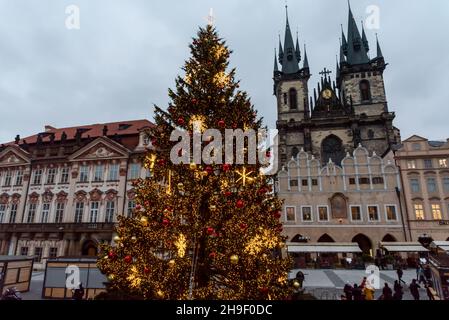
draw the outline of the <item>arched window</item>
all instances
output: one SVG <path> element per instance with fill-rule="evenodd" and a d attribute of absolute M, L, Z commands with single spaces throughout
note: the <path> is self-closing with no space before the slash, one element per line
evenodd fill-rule
<path fill-rule="evenodd" d="M 360 83 L 360 88 L 361 100 L 364 101 L 370 101 L 371 99 L 371 95 L 370 84 L 368 80 L 362 80 Z"/>
<path fill-rule="evenodd" d="M 345 151 L 343 147 L 343 144 L 341 139 L 334 135 L 331 135 L 323 140 L 321 149 L 322 151 L 322 164 L 325 165 L 329 162 L 329 159 L 332 159 L 333 163 L 337 164 L 339 165 L 345 156 Z"/>
<path fill-rule="evenodd" d="M 294 109 L 294 110 L 298 108 L 297 99 L 297 93 L 296 89 L 292 88 L 289 91 L 289 95 L 290 109 Z"/>

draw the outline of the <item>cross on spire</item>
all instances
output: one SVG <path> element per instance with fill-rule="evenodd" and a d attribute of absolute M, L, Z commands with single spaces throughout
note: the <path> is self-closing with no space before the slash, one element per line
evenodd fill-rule
<path fill-rule="evenodd" d="M 326 69 L 328 68 L 324 68 L 324 70 L 318 73 L 321 75 L 325 77 L 325 78 L 333 72 L 329 70 Z"/>
<path fill-rule="evenodd" d="M 213 13 L 213 8 L 210 8 L 209 13 L 206 19 L 207 19 L 207 21 L 208 25 L 213 26 L 215 22 L 214 11 Z"/>

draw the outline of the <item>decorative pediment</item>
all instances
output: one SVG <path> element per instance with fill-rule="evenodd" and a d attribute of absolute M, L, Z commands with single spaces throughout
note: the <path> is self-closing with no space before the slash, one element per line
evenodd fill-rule
<path fill-rule="evenodd" d="M 76 201 L 80 202 L 85 201 L 87 197 L 87 193 L 85 191 L 81 190 L 75 193 Z"/>
<path fill-rule="evenodd" d="M 97 201 L 101 200 L 101 195 L 102 197 L 103 192 L 98 189 L 95 189 L 90 192 L 89 193 L 91 202 L 92 201 Z"/>
<path fill-rule="evenodd" d="M 57 198 L 55 199 L 59 202 L 62 202 L 66 200 L 68 195 L 67 193 L 62 190 L 56 195 Z"/>
<path fill-rule="evenodd" d="M 39 194 L 37 192 L 33 192 L 33 193 L 29 195 L 29 199 L 30 203 L 37 203 L 39 199 Z"/>
<path fill-rule="evenodd" d="M 43 201 L 47 203 L 52 201 L 54 194 L 50 191 L 52 190 L 47 190 L 42 194 L 43 200 Z"/>
<path fill-rule="evenodd" d="M 134 199 L 136 194 L 135 195 L 135 190 L 133 189 L 129 189 L 131 190 L 127 191 L 127 195 L 128 199 L 132 200 Z"/>
<path fill-rule="evenodd" d="M 0 154 L 0 166 L 6 167 L 11 166 L 16 166 L 25 165 L 30 163 L 30 157 L 28 153 L 16 146 L 10 146 L 3 150 Z"/>
<path fill-rule="evenodd" d="M 112 189 L 111 189 L 106 192 L 106 196 L 107 200 L 111 201 L 115 199 L 117 196 L 118 192 L 116 190 Z"/>
<path fill-rule="evenodd" d="M 14 204 L 18 204 L 20 201 L 21 195 L 17 193 L 15 193 L 11 196 L 12 200 L 13 205 Z"/>
<path fill-rule="evenodd" d="M 9 199 L 9 195 L 5 193 L 4 193 L 0 195 L 0 204 L 7 204 Z"/>
<path fill-rule="evenodd" d="M 106 159 L 118 159 L 127 158 L 130 151 L 120 144 L 108 138 L 104 137 L 100 137 L 79 150 L 72 155 L 68 158 L 72 161 L 99 160 Z"/>

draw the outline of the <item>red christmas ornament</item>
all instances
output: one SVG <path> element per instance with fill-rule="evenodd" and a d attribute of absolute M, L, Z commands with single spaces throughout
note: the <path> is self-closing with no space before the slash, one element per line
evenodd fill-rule
<path fill-rule="evenodd" d="M 137 211 L 140 211 L 142 208 L 140 204 L 137 204 L 135 208 Z"/>
<path fill-rule="evenodd" d="M 158 165 L 160 166 L 164 166 L 166 163 L 165 159 L 161 159 L 158 161 Z"/>
<path fill-rule="evenodd" d="M 237 129 L 238 125 L 235 123 L 233 123 L 232 127 L 233 129 Z"/>
<path fill-rule="evenodd" d="M 229 197 L 232 196 L 232 192 L 228 191 L 225 192 L 225 197 Z"/>
<path fill-rule="evenodd" d="M 196 105 L 198 102 L 198 100 L 194 98 L 191 100 L 191 101 L 193 105 Z"/>
<path fill-rule="evenodd" d="M 183 125 L 185 124 L 185 120 L 181 117 L 179 117 L 177 121 L 178 125 L 182 126 Z"/>
<path fill-rule="evenodd" d="M 269 290 L 267 287 L 263 287 L 259 289 L 261 293 L 265 295 L 268 294 Z"/>
<path fill-rule="evenodd" d="M 282 215 L 280 211 L 276 211 L 273 215 L 276 219 L 280 219 Z"/>
<path fill-rule="evenodd" d="M 208 235 L 213 235 L 215 231 L 214 228 L 210 227 L 206 228 L 206 231 Z"/>
<path fill-rule="evenodd" d="M 225 128 L 226 125 L 224 120 L 219 120 L 218 122 L 218 126 L 221 128 Z"/>
<path fill-rule="evenodd" d="M 223 164 L 222 169 L 224 172 L 228 172 L 230 170 L 231 166 L 230 164 Z"/>
<path fill-rule="evenodd" d="M 150 206 L 150 202 L 149 201 L 145 201 L 145 203 L 144 203 L 146 207 L 149 207 Z"/>
<path fill-rule="evenodd" d="M 169 225 L 170 223 L 171 222 L 167 219 L 165 217 L 162 221 L 163 226 L 165 226 L 165 227 Z"/>
<path fill-rule="evenodd" d="M 216 258 L 216 253 L 215 252 L 211 252 L 209 255 L 209 258 L 214 259 Z"/>
<path fill-rule="evenodd" d="M 205 170 L 208 174 L 212 174 L 213 172 L 213 168 L 211 166 L 207 166 L 205 169 Z"/>
<path fill-rule="evenodd" d="M 264 194 L 268 192 L 268 191 L 265 187 L 261 187 L 258 191 L 259 194 Z"/>
<path fill-rule="evenodd" d="M 124 259 L 125 262 L 129 264 L 130 263 L 132 262 L 132 257 L 129 255 L 127 255 Z"/>
<path fill-rule="evenodd" d="M 239 199 L 236 203 L 236 207 L 239 208 L 243 208 L 244 206 L 244 201 L 240 199 L 240 201 Z"/>
<path fill-rule="evenodd" d="M 113 260 L 116 259 L 117 255 L 116 254 L 112 249 L 110 252 L 109 250 L 108 257 L 108 258 Z"/>
<path fill-rule="evenodd" d="M 174 113 L 174 109 L 171 105 L 168 109 L 169 114 L 170 113 Z"/>
<path fill-rule="evenodd" d="M 249 226 L 245 223 L 240 223 L 240 227 L 242 230 L 246 230 L 248 227 Z"/>
<path fill-rule="evenodd" d="M 150 269 L 148 267 L 144 267 L 144 272 L 145 274 L 149 274 L 150 273 Z"/>

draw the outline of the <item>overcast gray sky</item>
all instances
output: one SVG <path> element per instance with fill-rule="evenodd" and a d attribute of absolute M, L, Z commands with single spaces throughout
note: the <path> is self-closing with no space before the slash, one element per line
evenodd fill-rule
<path fill-rule="evenodd" d="M 285 0 L 169 0 L 159 1 L 137 0 L 0 0 L 0 142 L 11 141 L 17 133 L 22 137 L 42 131 L 45 124 L 60 127 L 144 118 L 152 120 L 152 104 L 168 105 L 167 89 L 174 86 L 174 80 L 189 53 L 188 45 L 200 25 L 205 25 L 210 7 L 214 9 L 218 31 L 234 52 L 231 58 L 231 66 L 237 68 L 237 77 L 242 80 L 242 88 L 248 92 L 268 125 L 274 127 L 276 119 L 276 106 L 272 91 L 273 50 L 277 44 L 278 32 L 285 33 Z M 352 0 L 353 15 L 360 21 L 368 16 L 366 9 L 370 4 L 380 7 L 380 30 L 367 30 L 371 48 L 375 50 L 375 32 L 379 34 L 383 52 L 389 65 L 385 74 L 387 95 L 390 109 L 397 114 L 396 126 L 400 128 L 404 139 L 415 133 L 433 139 L 448 139 L 449 99 L 449 0 Z M 300 43 L 306 42 L 311 70 L 314 75 L 310 84 L 312 89 L 318 80 L 317 74 L 325 67 L 335 70 L 335 56 L 339 51 L 340 23 L 347 29 L 347 0 L 289 0 L 290 23 L 293 30 L 299 29 Z M 80 7 L 80 30 L 67 30 L 65 7 L 72 4 Z"/>

